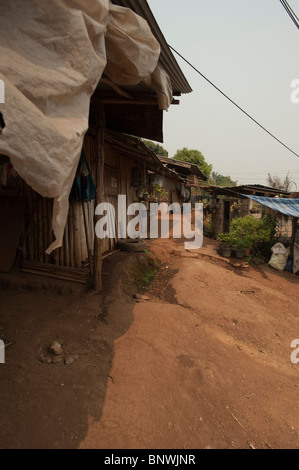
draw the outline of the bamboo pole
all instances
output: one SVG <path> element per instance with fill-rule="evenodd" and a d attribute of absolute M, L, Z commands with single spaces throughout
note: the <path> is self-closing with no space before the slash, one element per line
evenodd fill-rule
<path fill-rule="evenodd" d="M 86 236 L 88 255 L 88 258 L 91 276 L 93 275 L 93 265 L 92 255 L 91 234 L 91 228 L 89 218 L 89 214 L 88 209 L 89 203 L 83 202 L 82 201 L 84 219 L 84 223 Z"/>
<path fill-rule="evenodd" d="M 106 126 L 105 119 L 105 113 L 104 106 L 101 104 L 95 107 L 97 111 L 96 118 L 96 125 L 97 129 L 96 133 L 97 151 L 96 184 L 96 206 L 104 201 L 104 171 L 105 155 L 104 148 L 105 126 Z M 102 262 L 103 246 L 103 242 L 104 241 L 95 236 L 95 253 L 94 276 L 94 290 L 99 293 L 102 289 Z"/>
<path fill-rule="evenodd" d="M 47 247 L 49 247 L 53 240 L 52 218 L 53 206 L 53 199 L 49 199 L 45 200 L 47 201 Z M 48 258 L 50 263 L 54 258 L 54 255 L 53 252 Z"/>
<path fill-rule="evenodd" d="M 70 203 L 69 210 L 69 216 L 68 220 L 69 228 L 69 239 L 70 263 L 70 267 L 75 267 L 74 247 L 74 231 L 73 224 L 74 226 L 73 209 L 73 205 L 74 204 Z"/>
<path fill-rule="evenodd" d="M 69 242 L 69 219 L 67 219 L 67 221 L 65 229 L 64 237 L 65 255 L 65 266 L 70 267 L 70 259 Z"/>
<path fill-rule="evenodd" d="M 33 233 L 34 253 L 34 260 L 37 261 L 39 260 L 38 247 L 38 226 L 37 207 L 38 202 L 37 199 L 37 193 L 33 192 L 35 193 L 32 193 L 33 209 Z"/>
<path fill-rule="evenodd" d="M 33 213 L 34 207 L 33 209 L 32 194 L 32 190 L 27 184 L 27 195 L 28 199 L 29 215 L 29 219 L 28 223 L 29 223 L 28 235 L 27 240 L 28 238 L 28 258 L 31 260 L 35 259 L 34 258 L 34 244 L 33 223 Z"/>
<path fill-rule="evenodd" d="M 95 234 L 94 217 L 95 205 L 94 200 L 92 201 L 90 201 L 87 206 L 88 210 L 88 222 L 90 229 L 90 235 L 91 237 L 90 242 L 90 246 L 92 257 L 94 254 Z"/>
<path fill-rule="evenodd" d="M 78 205 L 79 216 L 80 228 L 80 234 L 81 254 L 81 263 L 85 263 L 88 258 L 87 240 L 85 227 L 84 220 L 83 206 L 83 202 L 81 201 Z"/>
<path fill-rule="evenodd" d="M 38 220 L 38 252 L 39 254 L 38 261 L 43 262 L 44 262 L 44 256 L 43 237 L 43 225 L 42 206 L 42 200 L 41 196 L 38 196 L 37 216 Z"/>
<path fill-rule="evenodd" d="M 46 263 L 49 263 L 49 255 L 45 254 L 45 250 L 49 247 L 48 240 L 48 231 L 49 233 L 48 224 L 48 218 L 47 214 L 48 208 L 48 203 L 46 198 L 42 198 L 42 215 L 43 235 L 43 243 L 44 259 Z"/>
<path fill-rule="evenodd" d="M 73 205 L 73 210 L 74 222 L 73 226 L 74 232 L 74 251 L 75 263 L 75 267 L 81 267 L 82 256 L 81 255 L 81 250 L 80 229 L 79 208 L 79 204 L 81 204 L 82 203 L 75 202 Z"/>

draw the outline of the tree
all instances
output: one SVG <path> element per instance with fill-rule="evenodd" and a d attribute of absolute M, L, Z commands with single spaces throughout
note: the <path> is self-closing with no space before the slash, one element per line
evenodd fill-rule
<path fill-rule="evenodd" d="M 157 155 L 168 157 L 169 154 L 167 150 L 163 148 L 160 144 L 148 140 L 142 139 L 142 142 L 151 150 Z"/>
<path fill-rule="evenodd" d="M 233 181 L 230 176 L 224 176 L 217 172 L 212 171 L 212 172 L 209 179 L 209 183 L 212 184 L 219 186 L 228 187 L 238 186 L 237 185 L 237 181 Z"/>
<path fill-rule="evenodd" d="M 270 186 L 276 189 L 278 189 L 286 191 L 290 191 L 292 183 L 292 182 L 290 179 L 289 173 L 288 173 L 284 180 L 281 178 L 277 176 L 273 176 L 269 174 L 268 175 L 267 181 L 269 185 Z"/>
<path fill-rule="evenodd" d="M 182 149 L 177 151 L 173 158 L 176 160 L 182 161 L 190 163 L 197 165 L 202 172 L 208 177 L 210 176 L 212 169 L 212 165 L 210 165 L 206 162 L 205 158 L 200 151 L 196 150 L 190 150 L 186 147 Z"/>

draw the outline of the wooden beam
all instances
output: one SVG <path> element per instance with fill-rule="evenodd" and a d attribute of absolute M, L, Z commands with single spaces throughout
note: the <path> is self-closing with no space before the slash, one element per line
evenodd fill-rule
<path fill-rule="evenodd" d="M 122 89 L 111 80 L 105 77 L 102 77 L 100 81 L 101 82 L 106 84 L 112 88 L 118 94 L 128 99 L 132 99 L 131 95 Z"/>
<path fill-rule="evenodd" d="M 139 105 L 158 106 L 158 104 L 157 100 L 148 100 L 150 99 L 144 100 L 140 100 L 128 99 L 130 100 L 124 99 L 111 99 L 107 98 L 109 99 L 102 99 L 101 102 L 102 104 L 115 105 Z M 171 104 L 174 105 L 179 105 L 181 101 L 177 100 L 172 100 Z"/>

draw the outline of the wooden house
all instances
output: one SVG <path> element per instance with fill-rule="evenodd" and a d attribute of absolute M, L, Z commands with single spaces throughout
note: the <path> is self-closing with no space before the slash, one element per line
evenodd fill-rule
<path fill-rule="evenodd" d="M 191 163 L 180 161 L 162 156 L 159 156 L 159 158 L 164 167 L 174 172 L 179 176 L 181 180 L 181 184 L 177 181 L 173 181 L 166 177 L 164 185 L 165 189 L 168 193 L 172 195 L 172 202 L 177 202 L 181 203 L 188 202 L 191 196 L 191 189 L 194 188 L 198 189 L 201 183 L 207 181 L 207 177 L 200 169 L 197 165 Z"/>
<path fill-rule="evenodd" d="M 135 85 L 119 86 L 103 75 L 91 99 L 90 105 L 89 128 L 85 136 L 82 154 L 70 198 L 69 211 L 65 228 L 62 248 L 55 249 L 50 255 L 45 252 L 53 240 L 52 219 L 53 199 L 42 197 L 15 173 L 9 159 L 4 155 L 0 156 L 0 171 L 4 176 L 5 182 L 1 185 L 0 222 L 8 228 L 2 232 L 0 271 L 9 272 L 13 266 L 20 266 L 23 271 L 83 283 L 89 282 L 96 292 L 101 290 L 101 279 L 102 259 L 106 253 L 115 249 L 118 240 L 117 227 L 115 239 L 101 240 L 95 236 L 95 207 L 102 202 L 108 202 L 116 208 L 118 195 L 126 195 L 128 204 L 139 201 L 136 190 L 139 184 L 148 183 L 152 174 L 163 176 L 179 185 L 182 179 L 173 171 L 165 166 L 157 156 L 143 144 L 140 138 L 163 142 L 163 110 L 161 104 L 161 94 L 145 82 Z M 176 97 L 192 91 L 167 44 L 146 1 L 147 0 L 113 0 L 113 4 L 128 8 L 144 18 L 148 23 L 154 36 L 158 40 L 161 49 L 159 65 L 171 84 L 173 100 L 171 104 L 178 105 Z"/>

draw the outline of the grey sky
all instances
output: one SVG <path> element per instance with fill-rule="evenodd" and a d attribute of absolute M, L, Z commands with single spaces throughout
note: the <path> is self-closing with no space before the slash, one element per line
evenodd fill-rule
<path fill-rule="evenodd" d="M 291 81 L 299 78 L 299 31 L 292 22 L 278 0 L 185 0 L 147 0 L 167 41 L 207 77 L 271 132 L 299 154 L 298 126 L 299 122 L 299 104 L 291 104 Z M 225 175 L 229 175 L 240 183 L 254 183 L 265 184 L 268 172 L 283 177 L 289 172 L 299 191 L 299 159 L 286 150 L 260 129 L 223 97 L 177 56 L 176 57 L 193 90 L 193 94 L 181 96 L 181 106 L 172 106 L 164 119 L 164 146 L 172 157 L 181 147 L 200 150 L 208 162 L 213 164 L 213 169 Z M 295 13 L 299 16 L 299 0 L 288 0 Z"/>

